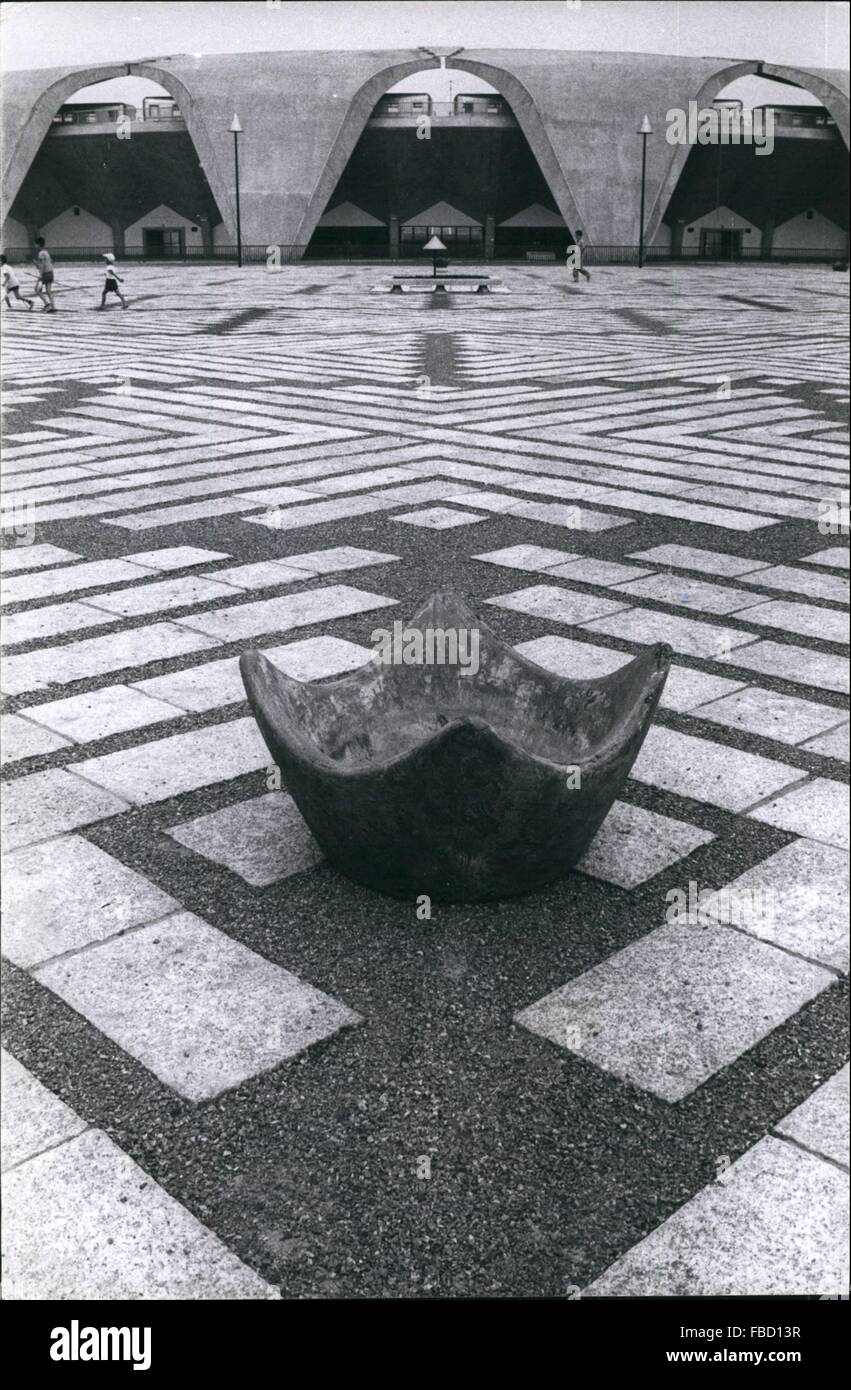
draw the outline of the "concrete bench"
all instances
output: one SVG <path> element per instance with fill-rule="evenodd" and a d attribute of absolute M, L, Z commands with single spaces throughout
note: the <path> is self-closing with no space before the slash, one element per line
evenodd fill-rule
<path fill-rule="evenodd" d="M 424 281 L 433 292 L 448 293 L 453 290 L 453 280 L 445 281 L 439 277 L 433 280 L 429 278 Z M 487 280 L 477 282 L 468 278 L 463 286 L 464 291 L 473 291 L 477 293 L 491 293 L 492 289 Z M 407 287 L 399 283 L 395 283 L 390 286 L 390 293 L 399 294 L 409 292 Z M 461 292 L 462 285 L 455 285 L 456 292 Z"/>
<path fill-rule="evenodd" d="M 393 280 L 430 280 L 447 281 L 455 279 L 460 280 L 476 280 L 485 282 L 491 279 L 489 275 L 482 273 L 459 273 L 451 275 L 445 275 L 439 274 L 435 276 L 430 274 L 414 273 L 393 275 Z"/>
<path fill-rule="evenodd" d="M 438 292 L 449 292 L 454 282 L 464 282 L 464 288 L 474 289 L 478 293 L 490 293 L 490 287 L 489 282 L 491 278 L 488 274 L 465 274 L 445 275 L 438 273 L 437 276 L 420 274 L 400 274 L 394 276 L 390 292 L 401 293 L 405 291 L 402 282 L 416 281 Z"/>

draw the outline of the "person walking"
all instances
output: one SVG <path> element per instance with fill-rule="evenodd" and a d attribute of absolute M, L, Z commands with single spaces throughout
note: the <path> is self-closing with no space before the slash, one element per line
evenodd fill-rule
<path fill-rule="evenodd" d="M 53 293 L 54 272 L 52 259 L 45 246 L 45 239 L 39 236 L 35 239 L 36 253 L 35 259 L 38 270 L 38 278 L 35 289 L 36 294 L 43 300 L 43 312 L 56 312 L 56 308 Z"/>
<path fill-rule="evenodd" d="M 122 293 L 120 286 L 124 279 L 117 271 L 115 267 L 115 256 L 111 253 L 104 253 L 103 258 L 106 263 L 105 268 L 105 280 L 99 309 L 105 309 L 107 296 L 111 294 L 117 295 L 124 310 L 128 308 L 128 302 Z"/>
<path fill-rule="evenodd" d="M 582 230 L 578 228 L 573 246 L 569 247 L 567 253 L 568 263 L 572 268 L 573 283 L 578 283 L 580 275 L 590 282 L 591 275 L 584 267 L 582 261 L 585 244 Z"/>
<path fill-rule="evenodd" d="M 2 278 L 2 290 L 6 304 L 11 310 L 12 304 L 12 297 L 26 303 L 28 310 L 32 309 L 34 301 L 33 297 L 21 296 L 18 278 L 8 263 L 6 255 L 0 255 L 0 274 Z"/>

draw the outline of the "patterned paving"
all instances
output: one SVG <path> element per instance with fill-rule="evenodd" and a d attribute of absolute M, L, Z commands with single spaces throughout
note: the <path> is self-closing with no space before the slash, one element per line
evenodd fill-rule
<path fill-rule="evenodd" d="M 98 314 L 94 272 L 60 266 L 57 317 L 5 313 L 3 618 L 6 1060 L 6 1290 L 8 1298 L 382 1296 L 835 1293 L 844 1291 L 847 1151 L 848 541 L 846 278 L 815 268 L 598 268 L 590 285 L 571 286 L 558 268 L 506 268 L 502 296 L 382 296 L 380 269 L 304 266 L 281 271 L 131 268 L 128 312 Z M 275 772 L 243 697 L 237 657 L 254 646 L 299 679 L 333 678 L 365 660 L 374 628 L 406 615 L 431 588 L 465 591 L 497 630 L 539 664 L 578 678 L 609 673 L 651 641 L 670 641 L 676 658 L 659 713 L 626 788 L 574 876 L 536 897 L 479 906 L 434 905 L 431 918 L 345 881 L 326 864 Z"/>

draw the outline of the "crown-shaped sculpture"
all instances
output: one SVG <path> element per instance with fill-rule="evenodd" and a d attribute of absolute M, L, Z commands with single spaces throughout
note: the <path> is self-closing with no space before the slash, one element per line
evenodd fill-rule
<path fill-rule="evenodd" d="M 580 859 L 623 787 L 649 727 L 669 670 L 671 649 L 660 643 L 603 679 L 566 680 L 521 656 L 487 627 L 457 595 L 436 592 L 405 626 L 397 622 L 372 658 L 354 672 L 331 682 L 299 682 L 283 673 L 256 650 L 243 655 L 239 665 L 252 710 L 284 782 L 328 860 L 351 879 L 398 897 L 459 901 L 506 897 L 537 889 L 566 874 Z"/>

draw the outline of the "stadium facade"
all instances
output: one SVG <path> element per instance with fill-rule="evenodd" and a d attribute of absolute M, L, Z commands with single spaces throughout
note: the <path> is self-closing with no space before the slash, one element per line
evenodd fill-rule
<path fill-rule="evenodd" d="M 487 256 L 564 246 L 581 226 L 590 247 L 614 253 L 638 245 L 641 195 L 641 121 L 648 115 L 654 133 L 647 138 L 645 242 L 661 254 L 847 254 L 849 86 L 846 72 L 784 67 L 753 60 L 539 50 L 455 51 L 443 54 L 419 51 L 292 52 L 166 57 L 120 64 L 8 73 L 3 86 L 3 241 L 7 251 L 22 251 L 40 231 L 59 250 L 116 250 L 123 254 L 216 254 L 237 240 L 232 117 L 239 113 L 241 241 L 248 247 L 285 246 L 296 256 L 330 254 L 343 244 L 369 255 L 413 252 L 432 229 L 443 228 L 455 251 Z M 750 74 L 789 85 L 789 106 L 776 108 L 775 152 L 762 160 L 754 146 L 691 145 L 667 140 L 670 110 L 706 109 L 734 79 Z M 446 62 L 491 84 L 499 97 L 459 96 L 444 109 L 416 90 L 390 100 L 387 89 Z M 83 87 L 129 75 L 159 83 L 171 99 L 136 111 L 119 102 L 69 109 L 68 100 Z M 821 106 L 795 107 L 797 88 L 809 92 Z"/>

